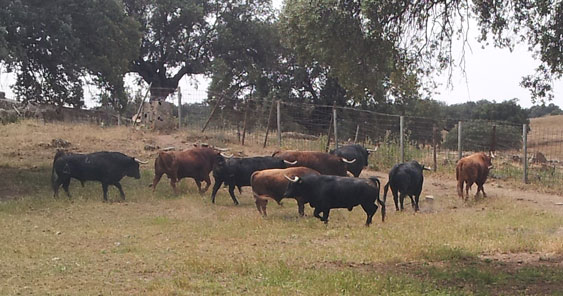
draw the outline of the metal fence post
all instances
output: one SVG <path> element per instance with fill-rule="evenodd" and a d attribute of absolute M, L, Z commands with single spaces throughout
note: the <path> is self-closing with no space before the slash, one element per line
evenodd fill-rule
<path fill-rule="evenodd" d="M 337 112 L 335 107 L 333 107 L 333 117 L 334 131 L 335 149 L 338 149 L 339 147 L 338 139 L 337 128 Z"/>
<path fill-rule="evenodd" d="M 526 185 L 528 182 L 528 169 L 527 150 L 527 124 L 523 124 L 523 136 L 522 134 L 523 140 L 523 155 L 522 159 L 523 163 L 523 181 Z"/>
<path fill-rule="evenodd" d="M 405 156 L 404 137 L 404 116 L 400 116 L 400 161 L 402 164 L 405 160 Z"/>
<path fill-rule="evenodd" d="M 436 172 L 437 170 L 437 128 L 435 124 L 433 126 L 433 138 L 432 136 L 433 141 L 432 146 L 433 144 L 433 171 Z"/>
<path fill-rule="evenodd" d="M 359 123 L 356 128 L 356 129 L 354 140 L 355 145 L 357 142 L 360 128 Z"/>
<path fill-rule="evenodd" d="M 462 121 L 458 121 L 458 160 L 462 158 Z"/>
<path fill-rule="evenodd" d="M 178 129 L 181 129 L 182 125 L 182 96 L 181 89 L 182 88 L 178 87 Z"/>
<path fill-rule="evenodd" d="M 278 100 L 277 103 L 277 128 L 278 144 L 280 148 L 282 145 L 281 125 L 281 113 L 280 100 Z"/>

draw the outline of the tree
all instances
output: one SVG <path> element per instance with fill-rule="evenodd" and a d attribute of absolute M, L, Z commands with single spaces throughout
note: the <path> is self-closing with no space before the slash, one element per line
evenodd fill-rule
<path fill-rule="evenodd" d="M 302 62 L 316 61 L 324 67 L 329 67 L 347 90 L 354 92 L 354 96 L 382 101 L 385 96 L 398 100 L 420 98 L 419 90 L 431 89 L 431 85 L 424 87 L 420 82 L 420 77 L 436 71 L 442 71 L 457 64 L 453 57 L 452 42 L 460 37 L 464 42 L 470 19 L 476 19 L 481 33 L 480 41 L 486 44 L 491 37 L 495 46 L 512 48 L 516 42 L 525 41 L 542 62 L 535 75 L 524 77 L 522 84 L 530 89 L 534 99 L 551 98 L 551 81 L 561 78 L 563 71 L 563 10 L 562 1 L 525 0 L 495 1 L 474 0 L 470 1 L 400 1 L 378 0 L 287 0 L 281 18 L 285 30 L 284 34 Z"/>
<path fill-rule="evenodd" d="M 373 98 L 376 102 L 384 102 L 388 94 L 394 94 L 396 98 L 416 96 L 418 83 L 415 73 L 393 43 L 389 37 L 376 30 L 366 31 L 362 4 L 358 1 L 319 0 L 314 1 L 298 0 L 291 0 L 286 2 L 280 21 L 287 46 L 295 52 L 298 64 L 307 65 L 317 64 L 323 68 L 330 69 L 329 76 L 335 79 L 349 92 L 347 97 L 357 101 Z"/>
<path fill-rule="evenodd" d="M 543 104 L 541 105 L 533 106 L 528 110 L 530 119 L 531 118 L 540 117 L 550 114 L 548 115 L 558 115 L 563 114 L 563 110 L 556 105 L 552 103 L 548 105 Z"/>
<path fill-rule="evenodd" d="M 129 62 L 134 56 L 140 36 L 137 32 L 137 24 L 126 16 L 120 2 L 113 0 L 84 1 L 70 0 L 38 1 L 18 1 L 2 0 L 0 11 L 0 60 L 8 65 L 8 69 L 16 72 L 17 78 L 15 92 L 19 99 L 25 102 L 40 102 L 79 107 L 83 105 L 83 80 L 85 76 L 91 76 L 97 85 L 117 96 L 123 96 L 123 75 L 127 70 Z"/>
<path fill-rule="evenodd" d="M 146 83 L 151 85 L 151 99 L 163 99 L 176 89 L 181 78 L 187 75 L 206 74 L 211 74 L 211 63 L 222 47 L 214 47 L 217 40 L 221 38 L 220 29 L 225 27 L 226 22 L 251 16 L 254 14 L 261 15 L 262 5 L 266 5 L 267 1 L 249 1 L 245 3 L 240 1 L 198 0 L 142 0 L 124 0 L 129 15 L 133 17 L 140 23 L 143 34 L 139 56 L 133 60 L 130 70 L 140 76 Z"/>

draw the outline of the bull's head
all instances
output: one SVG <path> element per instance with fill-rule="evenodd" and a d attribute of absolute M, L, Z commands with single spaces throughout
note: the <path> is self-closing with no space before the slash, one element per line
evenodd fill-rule
<path fill-rule="evenodd" d="M 147 161 L 142 161 L 136 158 L 132 157 L 131 156 L 131 161 L 128 167 L 126 168 L 125 169 L 125 175 L 132 177 L 136 179 L 140 179 L 140 168 L 139 170 L 140 164 L 145 164 L 149 162 Z"/>
<path fill-rule="evenodd" d="M 283 196 L 284 197 L 297 197 L 302 195 L 302 188 L 303 182 L 302 178 L 301 178 L 297 176 L 290 177 L 286 175 L 283 176 L 289 181 L 288 184 L 287 188 Z"/>

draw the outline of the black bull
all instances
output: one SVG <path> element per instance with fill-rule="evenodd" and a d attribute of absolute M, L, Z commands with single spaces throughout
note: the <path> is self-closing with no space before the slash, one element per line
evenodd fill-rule
<path fill-rule="evenodd" d="M 123 200 L 125 199 L 125 195 L 119 182 L 124 176 L 128 176 L 140 179 L 139 163 L 147 163 L 118 152 L 97 152 L 89 154 L 66 154 L 62 151 L 58 151 L 55 156 L 53 164 L 51 180 L 55 198 L 58 195 L 58 191 L 61 184 L 68 197 L 70 197 L 69 187 L 71 178 L 77 179 L 84 185 L 84 181 L 98 181 L 102 183 L 103 195 L 104 201 L 107 201 L 107 193 L 109 184 L 117 187 Z"/>
<path fill-rule="evenodd" d="M 282 159 L 268 156 L 244 158 L 230 158 L 226 159 L 221 155 L 218 154 L 216 164 L 213 170 L 213 174 L 215 181 L 212 192 L 211 198 L 213 203 L 215 203 L 216 194 L 222 183 L 229 186 L 229 193 L 235 205 L 240 204 L 234 194 L 234 188 L 237 187 L 240 194 L 242 186 L 251 186 L 251 176 L 254 172 L 269 169 L 285 169 L 288 165 L 293 164 Z"/>
<path fill-rule="evenodd" d="M 368 159 L 371 152 L 374 152 L 378 149 L 368 149 L 358 144 L 351 144 L 342 146 L 336 149 L 330 150 L 330 154 L 336 155 L 348 159 L 357 159 L 354 163 L 347 164 L 347 170 L 351 173 L 356 177 L 359 177 L 363 169 L 368 166 Z"/>
<path fill-rule="evenodd" d="M 390 170 L 388 183 L 384 186 L 384 196 L 383 201 L 386 202 L 387 193 L 390 186 L 392 192 L 396 210 L 399 211 L 399 202 L 400 204 L 400 210 L 404 209 L 403 204 L 405 196 L 409 196 L 411 200 L 411 204 L 415 211 L 419 211 L 419 198 L 422 190 L 424 178 L 423 175 L 423 170 L 431 170 L 416 162 L 418 161 L 413 161 L 409 162 L 397 164 Z"/>
<path fill-rule="evenodd" d="M 304 175 L 306 176 L 290 178 L 286 176 L 290 181 L 284 197 L 301 197 L 314 208 L 314 216 L 328 224 L 330 210 L 334 208 L 346 208 L 351 211 L 354 206 L 361 205 L 367 216 L 366 223 L 366 227 L 371 224 L 373 215 L 375 214 L 378 208 L 376 201 L 381 207 L 382 222 L 385 218 L 385 204 L 379 199 L 380 186 L 380 182 L 375 176 L 368 179 L 363 179 L 348 177 L 321 175 Z M 319 213 L 323 213 L 322 218 Z"/>

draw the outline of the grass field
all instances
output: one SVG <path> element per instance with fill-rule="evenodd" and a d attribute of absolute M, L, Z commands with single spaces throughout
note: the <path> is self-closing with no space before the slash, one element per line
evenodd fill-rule
<path fill-rule="evenodd" d="M 132 294 L 153 295 L 232 294 L 277 295 L 560 295 L 563 290 L 563 208 L 553 204 L 563 201 L 563 196 L 521 190 L 496 180 L 484 185 L 489 197 L 463 203 L 456 197 L 454 181 L 442 174 L 427 174 L 423 194 L 434 198 L 423 198 L 420 213 L 414 214 L 408 205 L 404 212 L 394 212 L 391 198 L 387 202 L 389 216 L 385 223 L 380 222 L 378 211 L 372 227 L 364 227 L 365 215 L 361 209 L 333 211 L 328 226 L 312 217 L 312 210 L 306 206 L 306 218 L 298 218 L 296 202 L 287 199 L 281 207 L 270 201 L 267 219 L 259 216 L 248 188 L 243 191 L 240 206 L 234 206 L 226 190 L 220 189 L 216 205 L 210 204 L 209 191 L 203 196 L 198 195 L 193 180 L 182 181 L 179 188 L 182 194 L 175 196 L 167 182 L 161 182 L 153 195 L 147 186 L 152 180 L 154 152 L 143 151 L 144 144 L 188 146 L 187 134 L 162 135 L 122 128 L 102 128 L 83 125 L 66 126 L 25 121 L 20 123 L 0 127 L 1 143 L 0 174 L 0 295 L 128 295 Z M 151 165 L 144 166 L 141 180 L 126 178 L 122 182 L 127 198 L 126 202 L 102 203 L 101 184 L 90 182 L 83 188 L 74 180 L 71 185 L 72 199 L 53 199 L 49 181 L 54 148 L 47 145 L 54 138 L 64 138 L 72 143 L 73 151 L 88 152 L 104 149 L 122 151 L 151 161 Z M 249 155 L 261 150 L 255 147 L 233 147 Z M 369 171 L 362 175 L 377 175 L 385 182 L 385 172 Z M 110 187 L 110 200 L 118 200 L 118 190 Z"/>

